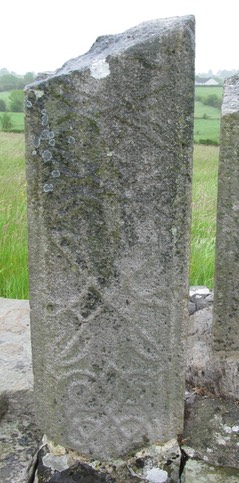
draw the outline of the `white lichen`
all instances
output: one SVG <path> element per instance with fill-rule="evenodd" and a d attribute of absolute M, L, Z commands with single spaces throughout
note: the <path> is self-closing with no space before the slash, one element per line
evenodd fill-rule
<path fill-rule="evenodd" d="M 49 162 L 52 158 L 52 153 L 48 150 L 46 150 L 42 152 L 42 157 L 44 161 L 45 162 Z"/>
<path fill-rule="evenodd" d="M 53 176 L 51 177 L 57 178 L 55 177 L 60 177 L 61 174 L 59 170 L 55 169 L 57 170 L 53 170 L 51 174 Z"/>
<path fill-rule="evenodd" d="M 167 481 L 168 477 L 168 473 L 164 470 L 162 470 L 158 468 L 153 468 L 147 472 L 146 477 L 148 482 L 151 483 L 164 483 Z"/>
<path fill-rule="evenodd" d="M 42 459 L 44 466 L 45 466 L 52 469 L 54 471 L 58 471 L 60 472 L 65 470 L 69 467 L 66 455 L 57 456 L 50 453 L 47 453 Z"/>
<path fill-rule="evenodd" d="M 49 137 L 49 131 L 48 129 L 44 129 L 41 134 L 40 138 L 43 140 L 47 140 Z"/>
<path fill-rule="evenodd" d="M 40 146 L 40 142 L 41 142 L 40 138 L 36 136 L 34 136 L 32 140 L 32 143 L 35 148 L 38 148 Z"/>
<path fill-rule="evenodd" d="M 75 138 L 73 136 L 69 136 L 67 140 L 68 144 L 75 144 Z"/>
<path fill-rule="evenodd" d="M 44 96 L 44 91 L 37 89 L 38 90 L 34 89 L 33 92 L 35 95 L 36 99 L 38 99 Z"/>
<path fill-rule="evenodd" d="M 42 126 L 46 126 L 48 123 L 48 121 L 49 119 L 47 114 L 45 114 L 42 116 L 41 123 Z"/>
<path fill-rule="evenodd" d="M 107 60 L 103 59 L 92 63 L 91 67 L 90 65 L 90 70 L 92 77 L 94 77 L 96 79 L 101 79 L 107 77 L 110 73 L 110 69 L 109 64 L 105 61 Z"/>
<path fill-rule="evenodd" d="M 44 183 L 43 190 L 44 192 L 49 193 L 47 192 L 52 192 L 53 190 L 53 185 L 51 184 L 46 183 L 45 185 Z"/>

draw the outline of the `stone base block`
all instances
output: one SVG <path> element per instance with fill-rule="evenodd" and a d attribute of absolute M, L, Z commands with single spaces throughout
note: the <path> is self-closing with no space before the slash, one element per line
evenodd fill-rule
<path fill-rule="evenodd" d="M 78 452 L 67 450 L 59 446 L 55 446 L 44 437 L 44 445 L 40 452 L 37 476 L 34 483 L 56 482 L 69 483 L 77 481 L 92 482 L 96 483 L 101 482 L 114 483 L 129 483 L 133 481 L 145 481 L 149 483 L 176 483 L 179 479 L 180 463 L 181 455 L 179 446 L 176 440 L 172 440 L 163 445 L 157 444 L 143 448 L 121 459 L 112 459 L 106 462 L 87 458 Z M 185 481 L 182 476 L 181 482 Z"/>
<path fill-rule="evenodd" d="M 239 352 L 219 352 L 213 351 L 212 324 L 213 319 L 212 314 L 212 306 L 197 312 L 190 317 L 187 344 L 187 369 L 186 374 L 187 382 L 193 386 L 198 386 L 206 388 L 215 395 L 227 397 L 235 399 L 239 399 L 239 380 L 238 376 L 239 366 Z"/>

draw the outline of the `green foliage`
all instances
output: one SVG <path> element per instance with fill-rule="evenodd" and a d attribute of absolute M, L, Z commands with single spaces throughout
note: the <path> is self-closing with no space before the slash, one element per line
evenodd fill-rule
<path fill-rule="evenodd" d="M 35 74 L 32 72 L 27 72 L 24 76 L 20 76 L 14 73 L 10 73 L 5 69 L 1 69 L 0 72 L 0 92 L 3 91 L 19 90 L 23 89 L 26 85 L 33 82 L 35 78 Z"/>
<path fill-rule="evenodd" d="M 1 130 L 7 132 L 23 132 L 24 130 L 24 117 L 23 113 L 10 113 L 4 112 L 2 116 L 0 116 L 0 133 L 2 131 Z M 10 119 L 10 124 L 9 122 Z"/>
<path fill-rule="evenodd" d="M 13 126 L 11 130 L 13 132 L 23 132 L 24 130 L 24 116 L 23 112 L 9 112 L 10 116 L 11 114 L 11 119 Z M 3 91 L 5 92 L 0 92 L 0 101 L 1 99 L 5 102 L 6 106 L 6 111 L 9 111 L 10 107 L 9 97 L 11 93 L 8 91 Z M 0 131 L 1 129 L 1 123 L 0 125 Z"/>
<path fill-rule="evenodd" d="M 206 105 L 208 105 L 214 107 L 218 109 L 221 109 L 222 99 L 218 97 L 215 93 L 213 93 L 205 97 L 203 97 L 201 98 L 201 102 Z"/>
<path fill-rule="evenodd" d="M 0 77 L 0 91 L 10 90 L 23 89 L 24 87 L 24 82 L 23 78 L 17 77 L 16 75 L 10 74 L 6 74 L 1 76 Z"/>
<path fill-rule="evenodd" d="M 10 110 L 13 112 L 23 112 L 24 108 L 24 94 L 22 90 L 15 90 L 10 93 L 9 98 Z"/>
<path fill-rule="evenodd" d="M 216 146 L 220 144 L 215 140 L 211 139 L 199 139 L 198 144 L 212 145 Z"/>
<path fill-rule="evenodd" d="M 8 91 L 2 91 L 4 92 L 0 92 L 0 99 L 1 99 L 5 102 L 6 106 L 6 110 L 9 110 L 9 96 L 10 92 Z"/>
<path fill-rule="evenodd" d="M 7 74 L 9 74 L 9 73 L 8 69 L 4 68 L 1 68 L 0 71 L 0 76 Z"/>
<path fill-rule="evenodd" d="M 35 78 L 35 74 L 32 72 L 27 72 L 24 76 L 23 78 L 24 80 L 25 85 L 31 84 L 33 82 Z"/>
<path fill-rule="evenodd" d="M 2 99 L 0 97 L 0 112 L 5 112 L 6 110 L 6 102 Z"/>
<path fill-rule="evenodd" d="M 6 132 L 10 132 L 12 130 L 13 126 L 12 119 L 11 120 L 11 115 L 5 112 L 0 117 L 0 122 L 2 130 L 2 131 Z"/>

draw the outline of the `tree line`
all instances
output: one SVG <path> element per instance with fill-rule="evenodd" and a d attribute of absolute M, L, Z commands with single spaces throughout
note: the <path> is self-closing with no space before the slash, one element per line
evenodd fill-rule
<path fill-rule="evenodd" d="M 24 97 L 23 90 L 25 86 L 33 82 L 35 78 L 35 74 L 32 72 L 27 72 L 25 75 L 21 76 L 2 68 L 0 71 L 0 94 L 4 91 L 9 91 L 8 102 L 0 98 L 0 112 L 4 112 L 8 111 L 15 112 L 23 112 L 24 108 Z"/>
<path fill-rule="evenodd" d="M 7 91 L 24 89 L 24 87 L 34 81 L 35 77 L 36 77 L 34 73 L 32 72 L 28 72 L 22 76 L 16 74 L 12 72 L 9 72 L 7 69 L 3 68 L 1 69 L 0 70 L 0 92 Z"/>

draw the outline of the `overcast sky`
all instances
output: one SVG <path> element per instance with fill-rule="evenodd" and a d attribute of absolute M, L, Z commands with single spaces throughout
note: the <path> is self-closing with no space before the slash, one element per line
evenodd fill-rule
<path fill-rule="evenodd" d="M 8 70 L 23 74 L 28 71 L 40 72 L 50 70 L 54 70 L 62 65 L 66 60 L 84 53 L 91 47 L 97 36 L 121 32 L 144 21 L 159 18 L 193 14 L 196 19 L 196 73 L 207 72 L 210 68 L 215 73 L 220 69 L 239 69 L 239 47 L 238 8 L 236 0 L 219 1 L 215 2 L 211 0 L 36 0 L 2 0 L 1 4 L 0 49 L 0 68 L 6 67 Z"/>

